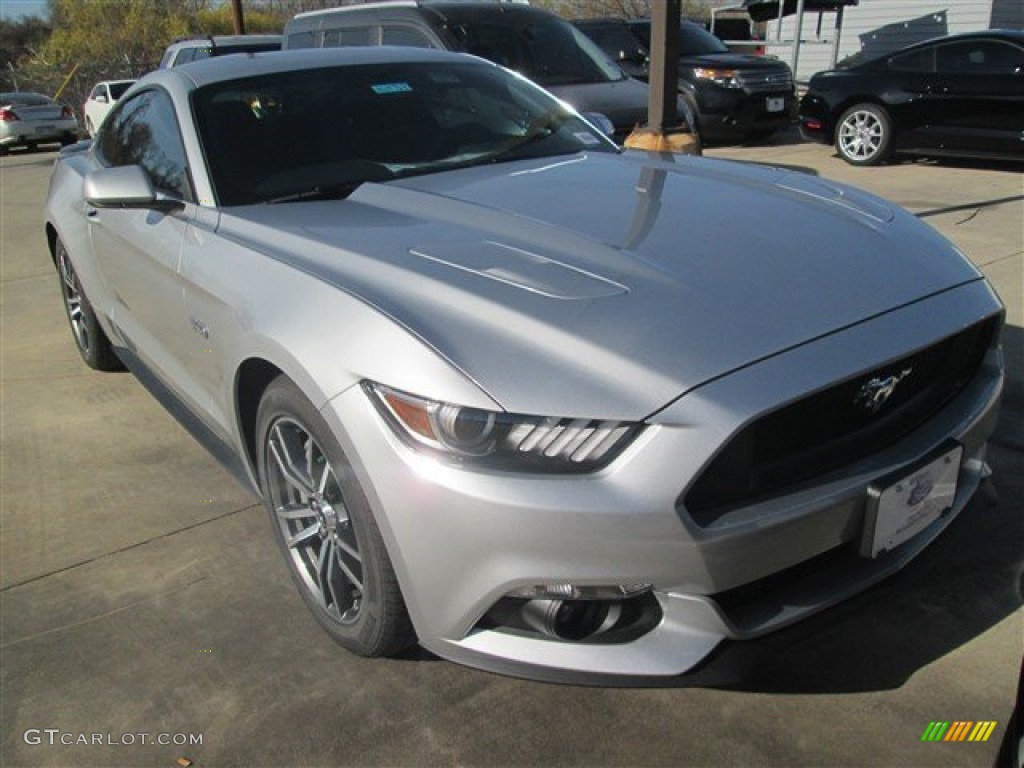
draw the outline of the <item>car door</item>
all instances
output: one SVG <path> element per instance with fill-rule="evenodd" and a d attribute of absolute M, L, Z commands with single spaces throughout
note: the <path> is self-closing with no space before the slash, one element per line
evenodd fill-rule
<path fill-rule="evenodd" d="M 156 190 L 184 201 L 184 207 L 170 212 L 147 209 L 85 207 L 93 251 L 112 300 L 107 312 L 130 351 L 167 385 L 180 380 L 182 348 L 191 332 L 185 319 L 179 270 L 184 237 L 195 210 L 182 140 L 171 98 L 162 90 L 155 88 L 141 92 L 118 106 L 98 134 L 95 151 L 98 164 L 109 167 L 139 165 L 148 173 Z"/>
<path fill-rule="evenodd" d="M 958 149 L 981 153 L 1007 153 L 1019 150 L 1024 124 L 1024 50 L 1010 43 L 993 39 L 970 39 L 939 45 L 936 50 L 936 70 L 932 77 L 931 87 L 932 97 L 930 131 L 934 133 L 937 147 Z"/>
<path fill-rule="evenodd" d="M 930 128 L 934 118 L 932 113 L 936 106 L 934 102 L 937 94 L 933 92 L 935 50 L 933 46 L 923 46 L 893 55 L 887 62 L 887 72 L 879 73 L 870 70 L 865 73 L 865 86 L 875 89 L 876 95 L 883 101 L 893 118 L 896 146 L 909 149 L 933 147 L 937 140 Z"/>

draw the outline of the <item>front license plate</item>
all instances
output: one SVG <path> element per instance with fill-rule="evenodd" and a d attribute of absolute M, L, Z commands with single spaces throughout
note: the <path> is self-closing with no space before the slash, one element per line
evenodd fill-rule
<path fill-rule="evenodd" d="M 958 446 L 901 478 L 880 488 L 872 486 L 865 521 L 865 531 L 861 549 L 863 555 L 873 558 L 904 543 L 929 525 L 953 505 L 963 448 Z"/>
<path fill-rule="evenodd" d="M 766 108 L 768 112 L 780 112 L 784 110 L 785 104 L 785 99 L 780 97 L 768 97 L 766 104 Z"/>

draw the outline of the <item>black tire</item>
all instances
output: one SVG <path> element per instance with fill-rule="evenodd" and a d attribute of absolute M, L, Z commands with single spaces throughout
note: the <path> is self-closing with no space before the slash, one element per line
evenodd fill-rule
<path fill-rule="evenodd" d="M 891 149 L 893 132 L 891 119 L 884 107 L 869 103 L 861 103 L 851 107 L 844 112 L 837 124 L 835 132 L 835 148 L 840 157 L 848 163 L 858 166 L 871 166 L 881 164 L 888 158 Z"/>
<path fill-rule="evenodd" d="M 123 365 L 116 355 L 108 338 L 99 323 L 92 307 L 80 286 L 77 274 L 62 241 L 58 238 L 55 244 L 55 261 L 66 313 L 75 343 L 85 363 L 91 368 L 102 371 L 123 370 Z"/>
<path fill-rule="evenodd" d="M 364 494 L 341 447 L 316 409 L 287 377 L 279 376 L 267 387 L 257 413 L 258 471 L 265 505 L 275 537 L 303 600 L 332 639 L 353 653 L 367 657 L 394 656 L 414 645 L 416 638 L 382 536 Z"/>

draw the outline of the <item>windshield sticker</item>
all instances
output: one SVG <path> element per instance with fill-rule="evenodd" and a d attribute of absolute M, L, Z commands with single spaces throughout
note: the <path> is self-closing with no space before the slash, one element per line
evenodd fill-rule
<path fill-rule="evenodd" d="M 372 85 L 371 87 L 374 92 L 379 95 L 412 92 L 412 88 L 407 82 L 395 82 L 393 83 L 385 83 Z"/>
<path fill-rule="evenodd" d="M 574 136 L 584 144 L 591 145 L 595 145 L 600 143 L 600 140 L 592 134 L 585 132 L 575 132 Z"/>

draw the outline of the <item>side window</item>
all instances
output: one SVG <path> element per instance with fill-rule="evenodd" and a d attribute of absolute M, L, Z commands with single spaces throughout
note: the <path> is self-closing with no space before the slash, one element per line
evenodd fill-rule
<path fill-rule="evenodd" d="M 96 99 L 103 94 L 103 85 L 96 85 L 93 89 L 88 98 L 91 100 L 95 100 Z"/>
<path fill-rule="evenodd" d="M 366 26 L 352 26 L 350 27 L 340 27 L 324 30 L 321 47 L 369 46 L 373 44 L 371 33 L 374 27 Z"/>
<path fill-rule="evenodd" d="M 211 47 L 198 47 L 193 50 L 192 57 L 193 62 L 209 58 L 213 55 Z"/>
<path fill-rule="evenodd" d="M 382 45 L 390 45 L 429 48 L 434 47 L 431 41 L 422 31 L 407 25 L 385 25 L 382 29 Z"/>
<path fill-rule="evenodd" d="M 940 46 L 937 52 L 938 71 L 943 72 L 969 74 L 1012 74 L 1024 64 L 1024 54 L 1014 46 L 997 41 L 978 40 L 980 41 L 967 41 Z"/>
<path fill-rule="evenodd" d="M 929 47 L 894 56 L 889 61 L 889 68 L 896 71 L 921 72 L 930 72 L 934 71 L 934 48 Z"/>
<path fill-rule="evenodd" d="M 171 192 L 184 199 L 189 199 L 189 186 L 184 148 L 172 103 L 169 97 L 162 91 L 148 90 L 121 104 L 104 124 L 97 142 L 97 155 L 103 164 L 109 166 L 140 165 L 147 171 L 156 187 Z"/>
<path fill-rule="evenodd" d="M 302 32 L 290 34 L 287 38 L 286 43 L 286 47 L 290 49 L 305 48 L 314 47 L 314 34 L 311 30 L 306 32 Z"/>

